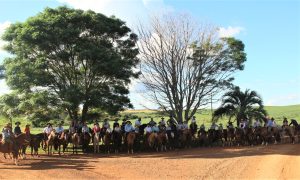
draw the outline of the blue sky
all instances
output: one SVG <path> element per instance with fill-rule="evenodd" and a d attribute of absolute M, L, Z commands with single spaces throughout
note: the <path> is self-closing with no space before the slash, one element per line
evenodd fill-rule
<path fill-rule="evenodd" d="M 91 9 L 109 16 L 114 14 L 119 18 L 125 20 L 130 27 L 134 28 L 139 21 L 143 22 L 147 22 L 149 15 L 153 14 L 170 12 L 175 13 L 187 13 L 199 22 L 211 23 L 221 28 L 223 34 L 235 37 L 242 40 L 246 46 L 247 60 L 244 71 L 236 73 L 235 78 L 235 84 L 240 86 L 243 89 L 248 88 L 252 90 L 256 90 L 263 98 L 266 105 L 281 105 L 300 104 L 300 1 L 278 0 L 248 0 L 244 1 L 230 0 L 165 0 L 21 0 L 0 0 L 0 35 L 4 28 L 17 21 L 23 21 L 41 11 L 46 7 L 56 7 L 62 5 L 67 5 L 71 7 L 83 9 Z M 141 87 L 141 83 L 135 82 L 130 86 L 131 92 L 130 97 L 135 107 L 139 109 L 145 106 L 152 108 L 153 104 L 145 100 L 142 95 L 138 92 Z M 0 94 L 7 93 L 8 89 L 4 81 L 0 81 Z M 7 54 L 0 49 L 0 63 Z M 0 46 L 4 43 L 0 41 Z"/>

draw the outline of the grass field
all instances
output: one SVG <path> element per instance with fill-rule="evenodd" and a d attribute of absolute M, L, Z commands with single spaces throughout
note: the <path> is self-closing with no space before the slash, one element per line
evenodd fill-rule
<path fill-rule="evenodd" d="M 292 105 L 290 106 L 267 106 L 265 107 L 270 117 L 274 117 L 277 123 L 278 124 L 282 124 L 283 117 L 287 117 L 289 120 L 293 118 L 299 121 L 300 119 L 300 105 Z M 161 117 L 163 117 L 167 120 L 168 118 L 165 114 L 165 116 L 161 114 L 162 113 L 157 111 L 151 110 L 130 110 L 126 111 L 120 113 L 123 118 L 124 116 L 128 116 L 133 123 L 137 118 L 137 117 L 141 117 L 142 119 L 142 123 L 149 123 L 151 116 L 155 121 L 159 121 Z M 195 116 L 196 116 L 197 124 L 199 125 L 203 124 L 207 127 L 209 127 L 211 123 L 211 111 L 206 109 L 200 111 L 198 111 Z M 22 130 L 24 129 L 24 125 L 31 122 L 25 121 L 21 118 L 15 118 L 14 120 L 13 118 L 13 123 L 17 121 L 19 121 L 23 124 L 21 126 Z M 0 127 L 2 128 L 4 124 L 8 123 L 8 119 L 5 118 L 0 116 Z M 31 128 L 31 132 L 34 134 L 41 132 L 43 128 L 41 127 L 39 128 Z M 227 118 L 223 118 L 218 121 L 218 123 L 222 123 L 224 125 L 226 124 L 228 120 Z M 114 121 L 109 122 L 112 124 L 113 122 Z M 63 127 L 67 128 L 67 125 Z"/>

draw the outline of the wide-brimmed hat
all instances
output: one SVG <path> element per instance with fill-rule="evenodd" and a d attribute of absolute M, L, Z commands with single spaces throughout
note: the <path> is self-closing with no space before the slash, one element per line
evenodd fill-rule
<path fill-rule="evenodd" d="M 31 126 L 30 124 L 26 124 L 26 127 Z"/>
<path fill-rule="evenodd" d="M 14 123 L 16 124 L 14 125 L 18 125 L 22 124 L 18 121 Z"/>
<path fill-rule="evenodd" d="M 130 123 L 131 125 L 131 121 L 127 120 L 126 123 Z"/>
<path fill-rule="evenodd" d="M 95 122 L 94 125 L 99 125 L 99 123 L 97 122 Z"/>
<path fill-rule="evenodd" d="M 161 117 L 162 120 L 164 120 L 164 117 Z"/>
<path fill-rule="evenodd" d="M 52 125 L 49 121 L 46 125 Z"/>

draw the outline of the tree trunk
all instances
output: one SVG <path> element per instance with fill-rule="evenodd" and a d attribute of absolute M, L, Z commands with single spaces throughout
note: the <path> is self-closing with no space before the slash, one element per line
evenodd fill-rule
<path fill-rule="evenodd" d="M 88 106 L 86 102 L 83 106 L 82 113 L 82 119 L 81 117 L 82 121 L 86 121 L 88 109 Z"/>

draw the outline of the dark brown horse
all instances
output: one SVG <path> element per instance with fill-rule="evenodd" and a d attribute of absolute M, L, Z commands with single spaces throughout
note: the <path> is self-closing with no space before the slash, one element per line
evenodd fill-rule
<path fill-rule="evenodd" d="M 18 161 L 19 147 L 17 143 L 16 142 L 14 137 L 11 137 L 10 139 L 3 144 L 1 140 L 0 143 L 0 152 L 4 153 L 4 154 L 8 153 L 8 154 L 12 153 L 13 157 L 13 158 L 15 165 L 18 165 Z"/>
<path fill-rule="evenodd" d="M 115 153 L 118 153 L 120 151 L 122 143 L 122 135 L 120 131 L 113 131 L 112 133 L 112 137 L 113 145 Z"/>

